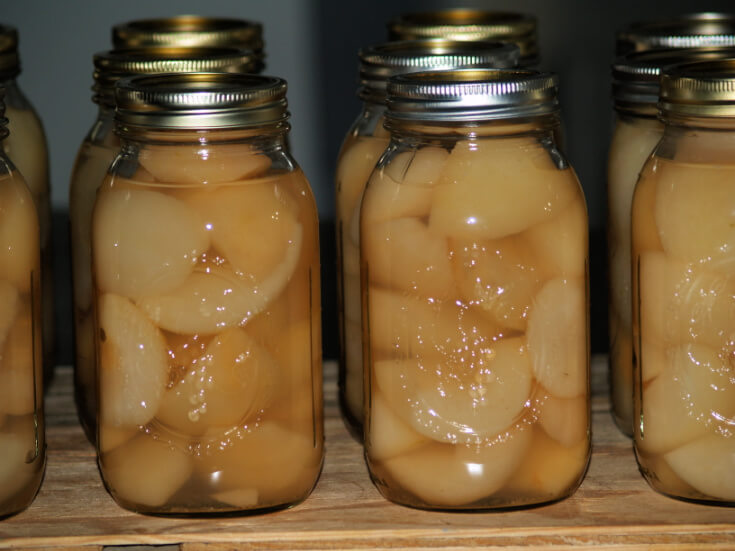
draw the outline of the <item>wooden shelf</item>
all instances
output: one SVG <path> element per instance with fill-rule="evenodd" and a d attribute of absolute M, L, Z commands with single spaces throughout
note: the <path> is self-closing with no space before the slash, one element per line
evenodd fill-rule
<path fill-rule="evenodd" d="M 350 437 L 339 416 L 336 398 L 336 366 L 329 361 L 325 367 L 326 430 L 327 450 L 324 470 L 316 489 L 306 501 L 293 509 L 262 515 L 223 518 L 187 519 L 152 517 L 127 512 L 116 505 L 103 488 L 97 470 L 93 451 L 79 426 L 73 404 L 71 369 L 60 368 L 47 397 L 48 440 L 48 463 L 45 481 L 31 508 L 0 523 L 0 548 L 29 549 L 93 549 L 121 545 L 170 545 L 186 551 L 209 551 L 240 548 L 275 549 L 404 548 L 531 547 L 618 549 L 623 548 L 688 549 L 735 549 L 735 509 L 686 503 L 661 496 L 650 489 L 639 474 L 629 440 L 616 429 L 611 419 L 605 385 L 605 358 L 597 357 L 593 363 L 593 454 L 589 471 L 580 489 L 570 498 L 552 505 L 516 511 L 466 514 L 427 512 L 400 507 L 384 500 L 370 482 L 358 442 Z"/>

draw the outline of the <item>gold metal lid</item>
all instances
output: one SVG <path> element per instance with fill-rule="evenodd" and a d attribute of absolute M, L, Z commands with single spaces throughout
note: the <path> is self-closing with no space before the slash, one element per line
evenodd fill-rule
<path fill-rule="evenodd" d="M 666 20 L 639 22 L 617 33 L 616 38 L 616 55 L 622 55 L 635 51 L 643 51 L 655 49 L 676 48 L 725 47 L 735 46 L 735 15 L 723 13 L 709 12 L 704 12 L 685 15 Z"/>
<path fill-rule="evenodd" d="M 287 84 L 283 79 L 261 75 L 226 73 L 171 73 L 173 74 L 150 75 L 125 78 L 118 81 L 115 90 L 116 107 L 115 120 L 122 125 L 152 129 L 227 129 L 271 125 L 286 121 L 288 117 L 286 97 Z"/>
<path fill-rule="evenodd" d="M 389 77 L 401 74 L 434 70 L 447 70 L 461 68 L 509 68 L 517 66 L 520 55 L 519 48 L 514 44 L 499 42 L 471 42 L 442 39 L 424 39 L 419 40 L 387 42 L 360 50 L 360 80 L 361 86 L 359 94 L 362 99 L 384 103 L 387 84 Z"/>
<path fill-rule="evenodd" d="M 402 14 L 388 23 L 389 40 L 409 40 L 425 38 L 441 38 L 465 41 L 505 41 L 515 43 L 520 49 L 520 65 L 525 67 L 537 64 L 539 60 L 537 37 L 537 19 L 530 15 L 512 12 L 488 11 L 462 8 Z"/>
<path fill-rule="evenodd" d="M 723 59 L 735 57 L 735 48 L 725 48 L 707 47 L 705 48 L 674 48 L 636 52 L 632 52 L 618 58 L 612 65 L 612 88 L 615 105 L 617 109 L 647 110 L 651 115 L 655 115 L 660 92 L 660 78 L 662 73 L 673 66 L 685 63 Z"/>
<path fill-rule="evenodd" d="M 521 69 L 461 69 L 457 70 L 416 73 L 397 76 L 389 79 L 386 117 L 390 119 L 412 121 L 463 122 L 495 120 L 543 115 L 557 112 L 559 108 L 558 99 L 558 80 L 555 74 Z"/>
<path fill-rule="evenodd" d="M 112 40 L 115 48 L 145 48 L 157 46 L 178 47 L 233 47 L 247 49 L 253 51 L 262 70 L 265 55 L 262 28 L 261 23 L 240 19 L 207 17 L 195 15 L 180 15 L 172 17 L 136 20 L 114 26 L 112 30 Z"/>
<path fill-rule="evenodd" d="M 663 115 L 670 114 L 699 117 L 735 117 L 735 57 L 726 59 L 683 64 L 665 71 L 661 78 L 661 91 L 659 107 Z"/>
<path fill-rule="evenodd" d="M 0 79 L 5 80 L 15 78 L 20 72 L 20 63 L 18 51 L 18 36 L 17 29 L 11 26 L 5 25 L 0 25 Z"/>
<path fill-rule="evenodd" d="M 213 48 L 156 47 L 146 48 L 112 50 L 95 54 L 93 60 L 95 69 L 93 90 L 95 94 L 93 100 L 98 103 L 114 107 L 114 86 L 119 79 L 142 74 L 155 74 L 179 72 L 185 73 L 198 72 L 229 72 L 246 73 L 255 72 L 258 67 L 257 60 L 252 51 L 233 48 Z"/>

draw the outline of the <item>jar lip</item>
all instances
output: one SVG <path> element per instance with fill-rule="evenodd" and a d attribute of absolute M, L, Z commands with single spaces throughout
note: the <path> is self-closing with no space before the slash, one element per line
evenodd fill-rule
<path fill-rule="evenodd" d="M 221 72 L 252 73 L 259 69 L 257 58 L 253 51 L 231 47 L 206 47 L 200 48 L 186 47 L 155 46 L 147 48 L 116 49 L 98 52 L 93 57 L 94 71 L 93 75 L 95 83 L 92 88 L 95 102 L 114 106 L 114 91 L 115 83 L 122 78 L 146 74 L 155 74 L 179 72 Z"/>
<path fill-rule="evenodd" d="M 277 77 L 237 73 L 169 73 L 122 78 L 118 81 L 115 88 L 116 109 L 115 120 L 124 124 L 154 128 L 177 128 L 181 129 L 249 127 L 280 123 L 288 119 L 286 96 L 287 82 Z"/>
<path fill-rule="evenodd" d="M 440 38 L 421 39 L 387 42 L 377 44 L 361 49 L 358 54 L 360 62 L 360 98 L 373 97 L 384 102 L 388 78 L 393 76 L 413 72 L 462 68 L 507 68 L 516 67 L 520 58 L 519 46 L 506 42 L 492 41 L 482 41 L 474 42 L 451 40 Z"/>
<path fill-rule="evenodd" d="M 468 121 L 494 120 L 545 115 L 558 112 L 558 78 L 555 74 L 521 69 L 457 69 L 459 70 L 414 73 L 390 78 L 388 85 L 388 107 L 387 118 L 400 120 L 461 122 Z"/>
<path fill-rule="evenodd" d="M 616 53 L 620 55 L 633 51 L 639 51 L 666 48 L 686 48 L 716 46 L 735 46 L 735 15 L 726 13 L 714 12 L 699 12 L 680 16 L 666 20 L 636 22 L 625 29 L 618 32 L 616 36 Z"/>
<path fill-rule="evenodd" d="M 451 8 L 440 10 L 404 13 L 388 21 L 389 40 L 402 40 L 435 37 L 468 41 L 491 40 L 501 40 L 515 43 L 520 49 L 521 65 L 526 66 L 538 63 L 537 20 L 533 15 L 507 11 L 494 11 L 466 8 Z"/>
<path fill-rule="evenodd" d="M 661 89 L 659 107 L 663 116 L 670 114 L 699 117 L 735 117 L 735 54 L 733 57 L 709 61 L 692 62 L 672 67 L 664 71 L 661 78 Z"/>
<path fill-rule="evenodd" d="M 672 48 L 634 52 L 618 57 L 611 65 L 613 98 L 616 104 L 620 103 L 648 105 L 657 105 L 660 90 L 660 77 L 665 70 L 676 65 L 698 61 L 716 60 L 735 56 L 735 47 L 706 47 L 704 48 Z"/>
<path fill-rule="evenodd" d="M 170 17 L 140 19 L 114 25 L 112 29 L 112 40 L 114 48 L 165 46 L 196 47 L 219 46 L 245 48 L 253 51 L 259 64 L 259 70 L 263 69 L 265 57 L 262 24 L 255 21 L 236 18 L 206 16 L 182 14 Z"/>

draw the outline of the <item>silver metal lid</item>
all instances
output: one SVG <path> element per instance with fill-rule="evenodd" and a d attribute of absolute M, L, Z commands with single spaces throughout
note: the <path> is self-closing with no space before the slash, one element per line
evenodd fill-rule
<path fill-rule="evenodd" d="M 551 114 L 558 111 L 558 79 L 555 74 L 528 70 L 461 69 L 449 71 L 414 73 L 391 78 L 388 84 L 387 117 L 394 120 L 463 122 L 495 120 Z"/>
<path fill-rule="evenodd" d="M 676 48 L 724 47 L 735 46 L 735 15 L 723 13 L 709 12 L 704 12 L 685 15 L 666 20 L 639 22 L 617 33 L 616 38 L 616 55 L 622 55 L 634 51 L 643 51 L 655 49 Z"/>
<path fill-rule="evenodd" d="M 119 80 L 115 90 L 116 107 L 115 120 L 124 125 L 154 129 L 226 129 L 273 125 L 288 119 L 286 96 L 287 84 L 283 79 L 268 76 L 226 73 L 177 73 L 131 77 Z"/>
<path fill-rule="evenodd" d="M 612 80 L 613 98 L 617 107 L 624 108 L 650 108 L 654 114 L 660 91 L 660 77 L 664 71 L 676 65 L 700 61 L 714 60 L 735 57 L 735 48 L 723 48 L 709 47 L 707 48 L 672 48 L 660 50 L 633 52 L 619 58 L 612 64 Z"/>
<path fill-rule="evenodd" d="M 425 38 L 441 38 L 464 41 L 505 41 L 515 43 L 520 49 L 520 65 L 525 67 L 535 65 L 539 59 L 537 39 L 537 23 L 535 17 L 519 13 L 460 8 L 403 14 L 388 22 L 389 40 L 409 40 Z"/>
<path fill-rule="evenodd" d="M 734 58 L 683 64 L 666 70 L 661 77 L 661 90 L 659 108 L 664 116 L 670 114 L 697 117 L 712 117 L 735 118 L 735 56 Z"/>
<path fill-rule="evenodd" d="M 262 25 L 257 22 L 233 18 L 219 18 L 194 15 L 180 15 L 172 17 L 135 20 L 113 26 L 112 39 L 115 48 L 144 48 L 157 46 L 180 47 L 233 47 L 253 50 L 261 69 L 265 58 Z"/>
<path fill-rule="evenodd" d="M 0 80 L 8 80 L 16 77 L 21 72 L 18 50 L 18 33 L 16 28 L 6 25 L 0 25 Z"/>
<path fill-rule="evenodd" d="M 509 68 L 517 66 L 520 55 L 520 49 L 514 44 L 499 42 L 466 42 L 439 38 L 383 43 L 360 50 L 360 97 L 365 100 L 385 102 L 387 82 L 390 77 L 405 73 L 463 68 Z"/>
<path fill-rule="evenodd" d="M 112 50 L 95 54 L 93 60 L 95 69 L 94 74 L 95 83 L 93 87 L 95 102 L 114 107 L 114 86 L 119 79 L 136 75 L 181 72 L 225 72 L 248 73 L 253 72 L 259 67 L 252 51 L 233 48 L 213 48 L 156 47 L 146 48 Z"/>

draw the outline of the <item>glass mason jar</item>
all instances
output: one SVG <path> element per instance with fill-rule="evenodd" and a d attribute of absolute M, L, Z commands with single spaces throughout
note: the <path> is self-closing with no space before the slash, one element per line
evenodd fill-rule
<path fill-rule="evenodd" d="M 43 381 L 41 339 L 41 295 L 39 221 L 33 198 L 23 178 L 2 150 L 0 150 L 0 518 L 19 512 L 31 503 L 41 485 L 46 461 L 43 407 Z M 0 141 L 8 136 L 8 119 L 2 118 L 4 106 L 0 100 Z"/>
<path fill-rule="evenodd" d="M 609 348 L 610 381 L 613 416 L 619 429 L 629 436 L 633 436 L 633 369 L 631 271 L 631 207 L 635 185 L 644 164 L 663 134 L 663 124 L 657 118 L 660 73 L 665 68 L 688 61 L 715 59 L 732 56 L 735 50 L 726 48 L 689 48 L 634 52 L 620 58 L 612 66 L 613 94 L 616 117 L 608 158 L 607 187 L 607 209 Z"/>
<path fill-rule="evenodd" d="M 270 509 L 292 505 L 306 498 L 319 476 L 323 455 L 323 406 L 322 399 L 318 229 L 316 206 L 307 180 L 283 144 L 288 130 L 284 80 L 271 77 L 221 73 L 194 73 L 136 77 L 117 82 L 115 125 L 123 146 L 98 193 L 93 215 L 92 235 L 99 387 L 97 448 L 99 465 L 106 487 L 119 505 L 138 512 L 199 514 Z"/>
<path fill-rule="evenodd" d="M 99 53 L 94 56 L 94 101 L 98 106 L 97 118 L 81 145 L 72 172 L 70 185 L 69 208 L 71 238 L 70 243 L 72 261 L 75 351 L 74 384 L 78 415 L 88 438 L 93 443 L 95 438 L 96 402 L 94 327 L 92 304 L 91 224 L 93 207 L 97 191 L 120 147 L 119 137 L 113 132 L 114 96 L 114 84 L 121 78 L 141 74 L 154 74 L 170 72 L 220 71 L 225 72 L 250 72 L 256 68 L 252 52 L 230 48 L 192 48 L 152 47 L 144 49 L 115 50 Z"/>
<path fill-rule="evenodd" d="M 256 63 L 256 72 L 263 70 L 265 57 L 262 24 L 257 22 L 233 18 L 217 18 L 194 15 L 181 15 L 172 17 L 135 20 L 116 25 L 112 29 L 112 42 L 116 49 L 160 47 L 236 47 L 253 51 Z"/>
<path fill-rule="evenodd" d="M 661 81 L 660 112 L 665 125 L 663 137 L 644 167 L 635 189 L 632 211 L 633 309 L 635 414 L 635 451 L 641 471 L 651 487 L 669 496 L 716 503 L 735 504 L 735 280 L 735 59 L 681 65 L 664 73 Z"/>
<path fill-rule="evenodd" d="M 0 24 L 0 86 L 5 87 L 5 115 L 8 120 L 9 136 L 3 141 L 3 150 L 13 162 L 23 176 L 36 204 L 40 226 L 40 238 L 42 270 L 41 269 L 43 299 L 42 304 L 42 334 L 43 348 L 44 376 L 47 382 L 53 375 L 55 358 L 54 321 L 53 257 L 51 243 L 51 207 L 47 142 L 41 122 L 35 110 L 17 84 L 16 78 L 21 72 L 18 50 L 18 34 L 15 28 Z"/>
<path fill-rule="evenodd" d="M 584 197 L 576 175 L 554 144 L 554 130 L 558 123 L 557 78 L 550 74 L 517 70 L 460 70 L 397 76 L 389 82 L 386 124 L 392 141 L 371 176 L 363 197 L 360 228 L 366 374 L 365 442 L 367 463 L 373 480 L 384 497 L 401 504 L 427 509 L 477 509 L 522 506 L 558 500 L 572 493 L 581 481 L 590 455 L 588 288 L 588 225 Z"/>
<path fill-rule="evenodd" d="M 359 256 L 359 219 L 360 199 L 376 162 L 388 145 L 388 132 L 384 129 L 385 95 L 387 81 L 390 76 L 410 72 L 468 67 L 490 67 L 505 68 L 517 66 L 519 49 L 512 44 L 482 42 L 472 43 L 435 39 L 386 43 L 364 49 L 359 52 L 361 86 L 358 94 L 363 101 L 362 110 L 350 128 L 341 148 L 336 165 L 336 218 L 338 289 L 338 308 L 340 324 L 340 344 L 339 395 L 341 408 L 349 427 L 357 434 L 362 433 L 363 405 L 363 380 Z"/>
<path fill-rule="evenodd" d="M 664 19 L 634 23 L 616 34 L 616 56 L 624 55 L 631 52 L 675 48 L 730 47 L 735 46 L 735 15 L 725 13 L 707 12 L 701 12 Z"/>
<path fill-rule="evenodd" d="M 520 49 L 519 66 L 530 67 L 537 65 L 539 61 L 536 18 L 530 15 L 511 12 L 490 11 L 462 8 L 420 12 L 401 14 L 388 22 L 389 40 L 410 40 L 432 38 L 441 38 L 460 41 L 502 41 L 516 44 Z"/>

